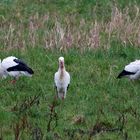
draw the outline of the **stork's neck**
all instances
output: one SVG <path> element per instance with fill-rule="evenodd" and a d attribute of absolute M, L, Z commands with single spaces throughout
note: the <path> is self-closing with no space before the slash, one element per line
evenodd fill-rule
<path fill-rule="evenodd" d="M 64 62 L 59 62 L 59 71 L 61 72 L 65 70 L 65 66 Z"/>
<path fill-rule="evenodd" d="M 63 79 L 65 70 L 65 67 L 61 68 L 63 67 L 59 67 L 60 77 L 60 79 Z"/>

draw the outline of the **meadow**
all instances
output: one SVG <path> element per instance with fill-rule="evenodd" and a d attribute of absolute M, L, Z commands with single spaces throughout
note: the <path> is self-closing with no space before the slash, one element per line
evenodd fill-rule
<path fill-rule="evenodd" d="M 125 78 L 120 80 L 116 78 L 119 73 L 123 69 L 125 65 L 134 60 L 140 58 L 140 19 L 139 6 L 140 2 L 131 0 L 125 1 L 120 0 L 116 1 L 105 0 L 99 2 L 95 0 L 62 0 L 58 1 L 54 0 L 4 0 L 0 0 L 0 58 L 2 59 L 8 56 L 13 55 L 24 60 L 28 64 L 32 67 L 35 72 L 32 78 L 22 77 L 14 85 L 10 83 L 11 77 L 4 79 L 0 79 L 0 140 L 64 140 L 114 140 L 139 140 L 140 136 L 140 107 L 139 103 L 140 97 L 139 90 L 140 86 L 139 81 L 131 81 Z M 65 101 L 58 100 L 54 101 L 55 92 L 54 87 L 54 74 L 58 68 L 58 58 L 64 55 L 66 68 L 71 73 L 71 83 Z"/>

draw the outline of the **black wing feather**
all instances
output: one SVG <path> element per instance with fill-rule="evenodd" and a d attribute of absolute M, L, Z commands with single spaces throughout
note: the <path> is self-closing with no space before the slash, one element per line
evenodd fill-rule
<path fill-rule="evenodd" d="M 120 78 L 127 75 L 131 75 L 135 74 L 135 73 L 123 70 L 118 76 L 117 78 Z"/>
<path fill-rule="evenodd" d="M 69 88 L 70 84 L 68 84 L 67 91 Z"/>
<path fill-rule="evenodd" d="M 14 59 L 13 61 L 17 63 L 18 64 L 25 66 L 27 66 L 27 64 L 20 59 Z"/>
<path fill-rule="evenodd" d="M 18 64 L 18 65 L 11 67 L 7 69 L 8 72 L 13 71 L 25 71 L 29 73 L 30 74 L 34 74 L 33 70 L 26 65 L 22 60 L 18 59 L 17 59 L 12 60 Z"/>

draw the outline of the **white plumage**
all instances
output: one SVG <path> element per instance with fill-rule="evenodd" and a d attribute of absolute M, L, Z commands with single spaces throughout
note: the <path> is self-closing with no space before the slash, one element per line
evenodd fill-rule
<path fill-rule="evenodd" d="M 126 65 L 123 71 L 119 74 L 117 78 L 121 78 L 125 76 L 132 80 L 135 80 L 140 78 L 140 60 L 134 60 L 136 61 L 129 63 L 131 64 Z"/>
<path fill-rule="evenodd" d="M 59 98 L 62 99 L 66 98 L 66 94 L 70 83 L 70 74 L 66 71 L 64 63 L 64 59 L 65 58 L 61 57 L 59 59 L 59 67 L 57 72 L 55 73 L 54 80 L 57 92 Z"/>
<path fill-rule="evenodd" d="M 2 68 L 1 58 L 0 60 L 0 77 L 2 78 L 6 78 L 7 75 L 3 67 Z"/>
<path fill-rule="evenodd" d="M 4 60 L 0 62 L 0 73 L 1 77 L 7 77 L 7 75 L 9 75 L 13 77 L 15 78 L 13 79 L 17 79 L 18 77 L 23 75 L 28 76 L 32 76 L 33 72 L 34 73 L 32 69 L 27 66 L 27 64 L 26 64 L 21 60 L 13 56 L 10 56 L 8 57 L 4 59 L 2 59 Z"/>

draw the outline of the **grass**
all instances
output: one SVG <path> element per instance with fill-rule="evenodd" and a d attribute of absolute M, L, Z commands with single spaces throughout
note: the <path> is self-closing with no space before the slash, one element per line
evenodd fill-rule
<path fill-rule="evenodd" d="M 64 0 L 57 1 L 43 0 L 19 0 L 0 0 L 0 25 L 1 29 L 0 36 L 1 43 L 0 48 L 0 57 L 3 58 L 10 55 L 14 55 L 25 60 L 31 66 L 35 72 L 32 78 L 21 77 L 15 85 L 9 84 L 10 77 L 0 81 L 0 139 L 5 140 L 12 140 L 10 139 L 21 140 L 69 139 L 82 140 L 90 139 L 99 140 L 114 140 L 129 139 L 138 140 L 140 136 L 140 126 L 139 121 L 140 117 L 139 102 L 140 97 L 139 92 L 139 81 L 132 82 L 127 79 L 116 79 L 119 72 L 123 69 L 125 65 L 134 60 L 139 58 L 140 53 L 139 46 L 140 42 L 139 23 L 139 1 L 120 1 L 114 2 L 107 0 L 98 2 L 95 0 L 70 0 L 72 1 Z M 50 105 L 54 104 L 53 100 L 55 94 L 53 77 L 58 68 L 58 58 L 63 55 L 65 58 L 66 69 L 71 73 L 71 84 L 65 101 L 58 100 L 55 104 L 54 110 L 50 110 Z"/>
<path fill-rule="evenodd" d="M 0 55 L 6 54 L 7 56 L 12 54 L 23 57 L 31 66 L 35 71 L 35 75 L 31 78 L 21 77 L 15 86 L 9 83 L 10 78 L 1 81 L 0 86 L 1 86 L 0 119 L 3 139 L 13 139 L 14 135 L 14 126 L 21 121 L 22 117 L 26 118 L 28 123 L 21 127 L 21 139 L 33 139 L 33 130 L 36 128 L 40 128 L 44 139 L 54 139 L 54 132 L 61 138 L 69 139 L 72 137 L 67 134 L 65 129 L 69 129 L 70 133 L 73 129 L 81 129 L 85 131 L 92 129 L 97 122 L 105 122 L 114 127 L 119 127 L 120 122 L 116 123 L 117 119 L 123 114 L 125 118 L 123 133 L 120 132 L 103 132 L 96 135 L 93 139 L 123 139 L 125 133 L 129 134 L 127 138 L 137 140 L 140 136 L 139 127 L 140 129 L 139 120 L 139 87 L 140 87 L 138 82 L 132 82 L 127 79 L 118 80 L 116 77 L 123 68 L 123 66 L 136 58 L 139 58 L 140 51 L 136 48 L 131 47 L 123 48 L 114 41 L 112 49 L 107 50 L 85 51 L 79 54 L 79 50 L 72 49 L 65 53 L 57 51 L 49 51 L 42 48 L 33 48 L 24 52 L 11 51 L 3 53 Z M 57 114 L 58 123 L 54 130 L 48 132 L 47 129 L 48 122 L 50 118 L 50 112 L 49 105 L 51 105 L 55 94 L 53 86 L 53 77 L 58 65 L 57 59 L 61 55 L 65 57 L 66 68 L 70 73 L 72 78 L 70 88 L 68 92 L 66 100 L 64 102 L 58 101 L 55 110 Z M 35 103 L 24 110 L 25 103 L 32 99 L 35 95 L 39 95 L 39 104 Z M 75 139 L 86 139 L 90 136 L 87 134 L 82 135 L 77 132 L 73 135 Z M 75 122 L 73 118 L 77 116 L 83 116 L 84 121 L 80 123 Z M 53 118 L 52 125 L 55 122 L 55 118 Z M 13 111 L 14 105 L 16 109 Z"/>

